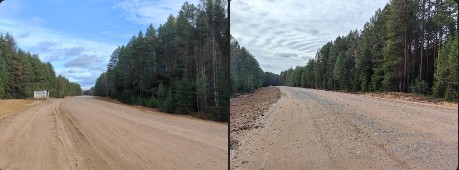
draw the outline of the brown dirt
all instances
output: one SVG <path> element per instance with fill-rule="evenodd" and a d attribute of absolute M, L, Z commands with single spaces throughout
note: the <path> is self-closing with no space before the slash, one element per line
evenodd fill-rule
<path fill-rule="evenodd" d="M 113 99 L 109 97 L 94 96 L 94 99 L 100 100 L 104 101 L 118 104 L 133 108 L 143 111 L 150 112 L 160 112 L 159 109 L 155 108 L 147 107 L 139 105 L 131 105 L 123 103 L 122 102 L 115 99 Z M 192 112 L 188 114 L 183 114 L 177 113 L 179 114 L 174 114 L 175 116 L 179 117 L 198 118 L 202 120 L 202 121 L 206 121 L 215 122 L 205 115 L 201 114 L 197 112 Z M 227 126 L 227 123 L 223 123 L 226 124 Z M 174 113 L 170 113 L 172 114 Z"/>
<path fill-rule="evenodd" d="M 441 99 L 432 98 L 412 93 L 392 92 L 385 92 L 383 93 L 364 93 L 362 94 L 368 96 L 377 97 L 391 99 L 397 100 L 408 101 L 423 103 L 426 103 L 438 105 L 453 108 L 458 108 L 458 103 L 456 102 L 451 102 L 445 101 Z"/>
<path fill-rule="evenodd" d="M 45 100 L 41 100 L 23 99 L 1 99 L 0 102 L 0 119 L 3 117 L 8 116 L 8 115 L 20 112 L 37 105 L 44 101 Z"/>
<path fill-rule="evenodd" d="M 113 99 L 109 97 L 94 96 L 93 98 L 99 100 L 113 103 L 122 105 L 133 108 L 143 111 L 158 112 L 159 112 L 159 110 L 155 108 L 146 107 L 138 105 L 129 105 L 121 102 L 115 99 Z M 182 116 L 180 115 L 175 115 L 178 116 Z"/>
<path fill-rule="evenodd" d="M 180 117 L 173 115 L 149 111 L 143 111 L 115 103 L 96 100 L 91 97 L 70 97 L 63 99 L 49 99 L 35 107 L 13 115 L 7 116 L 0 120 L 0 169 L 227 169 L 228 151 L 227 124 L 205 121 L 189 117 Z"/>
<path fill-rule="evenodd" d="M 255 128 L 242 133 L 235 133 L 239 146 L 231 151 L 231 169 L 455 169 L 458 164 L 458 108 L 451 108 L 428 103 L 421 103 L 388 99 L 352 94 L 310 89 L 286 87 L 279 87 L 283 96 L 265 112 L 263 117 L 255 120 L 263 124 L 263 128 Z"/>
<path fill-rule="evenodd" d="M 239 95 L 230 99 L 231 103 L 230 112 L 230 120 L 231 122 L 230 127 L 231 133 L 230 148 L 233 149 L 238 146 L 238 139 L 239 133 L 244 133 L 244 131 L 249 130 L 255 128 L 259 128 L 263 125 L 256 121 L 260 116 L 264 116 L 263 114 L 272 104 L 277 102 L 280 97 L 280 90 L 276 87 L 265 87 L 255 90 L 254 92 L 247 94 Z"/>

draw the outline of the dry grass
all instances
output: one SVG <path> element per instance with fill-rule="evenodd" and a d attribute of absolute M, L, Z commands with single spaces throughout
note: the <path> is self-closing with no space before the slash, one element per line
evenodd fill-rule
<path fill-rule="evenodd" d="M 377 97 L 391 99 L 398 100 L 415 102 L 432 104 L 439 105 L 452 108 L 458 108 L 458 103 L 456 102 L 449 102 L 442 99 L 440 99 L 429 97 L 424 96 L 412 93 L 392 92 L 386 92 L 382 93 L 365 93 L 362 95 Z"/>
<path fill-rule="evenodd" d="M 16 113 L 26 110 L 46 100 L 42 100 L 22 99 L 3 99 L 1 100 L 0 101 L 0 118 Z"/>

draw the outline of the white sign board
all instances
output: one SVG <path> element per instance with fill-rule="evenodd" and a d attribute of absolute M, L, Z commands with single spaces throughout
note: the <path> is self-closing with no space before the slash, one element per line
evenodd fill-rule
<path fill-rule="evenodd" d="M 49 91 L 47 90 L 43 90 L 39 91 L 34 91 L 34 98 L 37 99 L 44 99 L 49 98 Z"/>

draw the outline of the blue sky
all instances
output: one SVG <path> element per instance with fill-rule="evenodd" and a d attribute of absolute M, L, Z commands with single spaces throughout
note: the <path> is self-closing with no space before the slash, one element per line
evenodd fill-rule
<path fill-rule="evenodd" d="M 326 43 L 336 39 L 337 36 L 346 35 L 352 30 L 361 30 L 366 22 L 368 22 L 378 8 L 383 8 L 390 0 L 355 0 L 351 1 L 335 0 L 252 0 L 248 1 L 244 0 L 232 0 L 230 11 L 230 24 L 231 33 L 241 45 L 247 48 L 255 57 L 259 62 L 261 68 L 265 71 L 273 72 L 278 74 L 282 71 L 291 67 L 302 66 L 306 65 L 307 61 L 315 57 L 316 51 Z"/>
<path fill-rule="evenodd" d="M 8 32 L 13 35 L 19 47 L 34 54 L 38 54 L 43 62 L 51 61 L 57 74 L 60 74 L 81 85 L 85 90 L 93 86 L 97 77 L 105 71 L 110 55 L 117 46 L 125 45 L 133 35 L 140 31 L 144 32 L 150 23 L 156 28 L 165 21 L 170 14 L 177 15 L 182 5 L 187 0 L 157 0 L 153 1 L 139 0 L 82 0 L 78 1 L 60 0 L 43 0 L 39 1 L 29 0 L 6 0 L 0 4 L 0 31 L 4 34 Z M 197 4 L 200 0 L 188 0 L 189 3 Z"/>

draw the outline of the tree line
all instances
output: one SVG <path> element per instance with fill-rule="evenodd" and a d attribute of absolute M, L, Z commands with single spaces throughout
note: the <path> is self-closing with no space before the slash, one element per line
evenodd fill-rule
<path fill-rule="evenodd" d="M 239 42 L 231 36 L 230 53 L 230 69 L 231 89 L 231 93 L 233 94 L 251 92 L 260 87 L 273 86 L 281 85 L 280 77 L 277 74 L 269 72 L 264 72 L 260 67 L 258 62 L 252 54 L 244 47 L 240 46 Z"/>
<path fill-rule="evenodd" d="M 439 98 L 445 98 L 449 100 L 456 100 L 458 86 L 457 45 L 457 4 L 451 0 L 392 0 L 382 10 L 378 9 L 373 17 L 364 26 L 362 31 L 352 31 L 347 35 L 338 37 L 333 41 L 326 44 L 318 50 L 314 59 L 309 60 L 305 66 L 301 66 L 281 72 L 280 78 L 283 85 L 331 90 L 342 90 L 351 92 L 362 91 L 389 91 L 412 92 L 430 95 Z"/>
<path fill-rule="evenodd" d="M 227 122 L 229 113 L 229 83 L 227 78 L 229 74 L 229 21 L 227 15 L 226 2 L 219 0 L 205 0 L 196 6 L 185 1 L 177 17 L 170 15 L 167 19 L 166 23 L 162 24 L 156 29 L 150 24 L 145 33 L 141 31 L 132 37 L 128 43 L 114 50 L 107 66 L 107 71 L 99 76 L 94 87 L 85 93 L 101 96 L 108 96 L 128 104 L 157 108 L 163 112 L 189 114 L 203 118 Z"/>
<path fill-rule="evenodd" d="M 82 94 L 82 90 L 79 84 L 70 81 L 66 78 L 60 75 L 56 76 L 54 69 L 50 62 L 43 62 L 40 60 L 38 55 L 27 52 L 17 47 L 17 45 L 13 37 L 8 32 L 4 35 L 0 32 L 0 99 L 6 99 L 29 98 L 33 97 L 33 90 L 49 90 L 50 94 L 50 97 L 59 97 L 80 95 Z"/>

